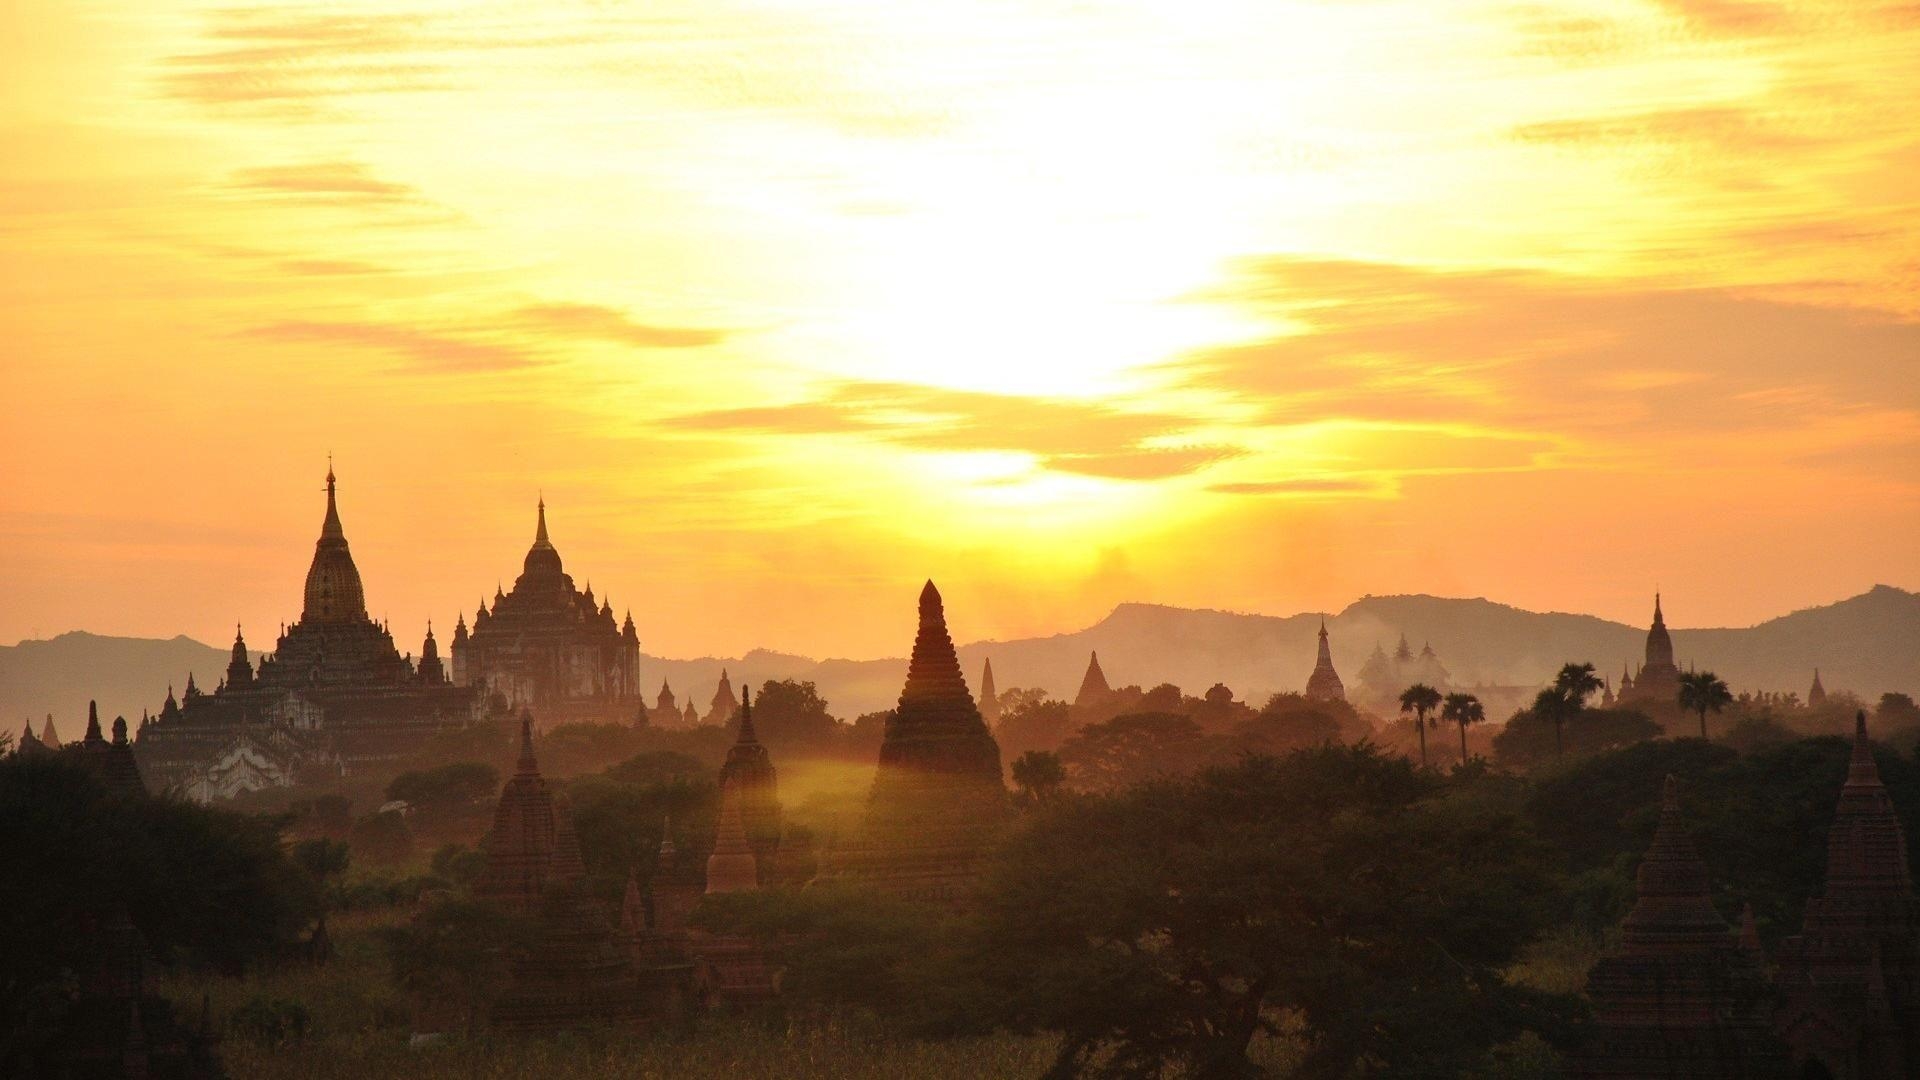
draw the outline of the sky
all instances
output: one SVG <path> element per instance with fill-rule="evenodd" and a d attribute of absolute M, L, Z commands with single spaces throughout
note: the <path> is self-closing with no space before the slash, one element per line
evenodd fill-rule
<path fill-rule="evenodd" d="M 0 641 L 90 631 L 225 642 L 235 621 L 270 632 L 296 617 L 330 454 L 370 609 L 409 645 L 517 574 L 541 494 L 568 570 L 633 617 L 653 655 L 729 655 L 760 645 L 819 657 L 903 654 L 921 580 L 938 580 L 960 640 L 1071 631 L 1129 600 L 1273 613 L 1338 609 L 1364 593 L 1433 592 L 1645 623 L 1656 587 L 1674 626 L 1742 625 L 1886 584 L 1920 586 L 1920 5 L 1726 0 L 752 3 L 718 0 L 358 3 L 6 0 L 0 15 Z"/>

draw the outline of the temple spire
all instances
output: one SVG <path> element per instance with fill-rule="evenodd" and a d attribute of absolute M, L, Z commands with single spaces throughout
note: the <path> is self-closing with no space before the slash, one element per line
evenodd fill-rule
<path fill-rule="evenodd" d="M 1092 651 L 1082 683 L 1074 701 L 1075 705 L 1087 704 L 1110 692 L 1110 686 L 1098 661 L 1097 651 Z"/>
<path fill-rule="evenodd" d="M 97 701 L 89 701 L 88 722 L 83 742 L 90 743 L 96 743 L 104 741 L 97 710 Z"/>
<path fill-rule="evenodd" d="M 537 521 L 536 536 L 534 542 L 534 547 L 551 547 L 545 515 L 544 498 L 542 494 L 537 503 Z"/>
<path fill-rule="evenodd" d="M 758 743 L 757 736 L 752 719 L 750 703 L 750 687 L 743 685 L 739 710 L 741 721 L 737 740 L 738 744 L 744 745 Z"/>
<path fill-rule="evenodd" d="M 336 494 L 336 479 L 332 466 L 331 455 L 329 455 L 329 467 L 325 478 L 327 499 L 327 506 L 321 535 L 322 539 L 331 539 L 344 540 L 344 533 L 337 509 Z"/>

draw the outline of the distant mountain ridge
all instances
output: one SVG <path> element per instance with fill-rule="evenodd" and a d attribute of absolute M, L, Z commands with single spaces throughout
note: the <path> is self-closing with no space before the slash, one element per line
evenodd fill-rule
<path fill-rule="evenodd" d="M 1299 690 L 1312 667 L 1320 614 L 1274 616 L 1124 602 L 1092 627 L 1046 637 L 968 643 L 958 649 L 971 687 L 977 691 L 981 665 L 991 656 L 998 688 L 1041 687 L 1060 697 L 1075 692 L 1093 650 L 1114 685 L 1175 683 L 1194 695 L 1221 681 L 1244 700 L 1257 702 L 1276 690 Z M 1327 619 L 1334 664 L 1350 687 L 1375 643 L 1391 652 L 1403 632 L 1415 650 L 1430 642 L 1459 685 L 1532 685 L 1543 681 L 1567 660 L 1590 660 L 1612 680 L 1643 655 L 1646 629 L 1579 614 L 1532 612 L 1487 600 L 1401 595 L 1363 597 Z M 1817 665 L 1828 690 L 1851 689 L 1871 701 L 1886 691 L 1920 692 L 1920 594 L 1882 585 L 1834 604 L 1797 611 L 1747 628 L 1672 629 L 1677 661 L 1716 671 L 1736 690 L 1806 690 Z M 99 698 L 103 714 L 137 718 L 142 708 L 157 709 L 170 683 L 181 688 L 189 671 L 209 690 L 226 667 L 228 652 L 182 636 L 163 641 L 71 633 L 0 649 L 0 722 L 17 734 L 22 719 L 54 713 L 63 738 L 78 736 L 88 698 Z M 812 679 L 837 715 L 847 718 L 892 707 L 905 677 L 905 658 L 820 660 L 759 649 L 737 658 L 641 659 L 650 704 L 665 680 L 683 707 L 690 697 L 704 715 L 723 668 L 736 686 L 783 678 Z M 1668 597 L 1667 614 L 1684 620 L 1684 600 Z M 912 639 L 909 619 L 902 627 L 902 646 Z"/>

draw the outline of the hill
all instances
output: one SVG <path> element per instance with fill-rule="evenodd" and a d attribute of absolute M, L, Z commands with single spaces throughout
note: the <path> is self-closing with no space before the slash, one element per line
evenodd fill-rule
<path fill-rule="evenodd" d="M 1244 700 L 1259 702 L 1272 691 L 1302 687 L 1313 663 L 1320 614 L 1274 616 L 1125 603 L 1092 627 L 1048 637 L 967 643 L 958 649 L 974 690 L 983 661 L 991 656 L 999 688 L 1042 687 L 1061 697 L 1077 690 L 1089 653 L 1097 650 L 1113 684 L 1174 682 L 1193 694 L 1222 681 Z M 1364 597 L 1327 619 L 1335 666 L 1351 684 L 1376 642 L 1390 651 L 1403 632 L 1415 649 L 1429 641 L 1459 684 L 1525 686 L 1540 683 L 1567 660 L 1591 660 L 1610 678 L 1643 654 L 1645 629 L 1579 614 L 1532 612 L 1482 599 L 1405 595 Z M 1737 690 L 1805 690 L 1817 665 L 1829 690 L 1850 689 L 1871 700 L 1886 691 L 1920 692 L 1920 595 L 1884 585 L 1835 604 L 1799 611 L 1747 628 L 1672 629 L 1678 661 L 1715 670 Z M 181 636 L 165 641 L 103 637 L 77 632 L 0 649 L 0 717 L 17 730 L 20 719 L 55 712 L 64 738 L 90 695 L 99 698 L 104 716 L 157 708 L 169 684 L 182 685 L 189 670 L 211 683 L 226 664 L 226 652 Z M 650 700 L 665 679 L 684 705 L 689 694 L 703 713 L 723 667 L 736 685 L 785 678 L 811 679 L 843 718 L 891 707 L 905 676 L 905 658 L 817 660 L 756 649 L 739 658 L 642 659 Z M 903 626 L 902 645 L 910 640 L 911 626 Z"/>

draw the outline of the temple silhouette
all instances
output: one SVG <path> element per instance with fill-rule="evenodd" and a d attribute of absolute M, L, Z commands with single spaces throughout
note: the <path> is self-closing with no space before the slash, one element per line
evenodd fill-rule
<path fill-rule="evenodd" d="M 499 695 L 513 712 L 531 711 L 538 728 L 571 722 L 634 723 L 646 713 L 640 682 L 638 635 L 630 610 L 618 624 L 610 600 L 595 598 L 591 585 L 577 590 L 549 536 L 544 497 L 538 501 L 535 536 L 511 591 L 496 590 L 492 603 L 480 602 L 470 631 L 462 615 L 456 626 L 451 649 L 452 681 L 488 696 Z"/>
<path fill-rule="evenodd" d="M 981 871 L 986 848 L 1004 820 L 1008 807 L 999 748 L 969 693 L 945 621 L 942 597 L 929 579 L 919 597 L 919 625 L 900 701 L 887 722 L 860 838 L 831 853 L 823 873 L 867 885 L 906 899 L 948 904 L 964 904 Z"/>
<path fill-rule="evenodd" d="M 271 653 L 254 665 L 238 627 L 226 675 L 211 693 L 202 691 L 188 672 L 183 697 L 176 699 L 171 689 L 157 716 L 143 717 L 136 736 L 137 757 L 155 791 L 176 792 L 205 803 L 242 793 L 399 761 L 437 731 L 474 722 L 483 715 L 480 694 L 448 681 L 429 627 L 418 667 L 400 653 L 387 626 L 368 617 L 363 582 L 351 553 L 338 508 L 335 474 L 328 468 L 325 515 L 304 584 L 302 615 L 282 630 Z"/>
<path fill-rule="evenodd" d="M 1857 714 L 1848 770 L 1828 834 L 1828 860 L 1823 892 L 1806 904 L 1801 934 L 1783 940 L 1772 957 L 1764 955 L 1748 911 L 1735 932 L 1711 904 L 1707 871 L 1681 820 L 1677 782 L 1669 777 L 1663 797 L 1659 829 L 1637 875 L 1638 901 L 1624 923 L 1620 946 L 1593 966 L 1586 987 L 1597 1019 L 1591 1040 L 1569 1063 L 1569 1075 L 1584 1078 L 1743 1078 L 1796 1076 L 1808 1080 L 1892 1080 L 1920 1070 L 1920 900 L 1915 897 L 1903 830 L 1880 778 L 1862 712 Z"/>

